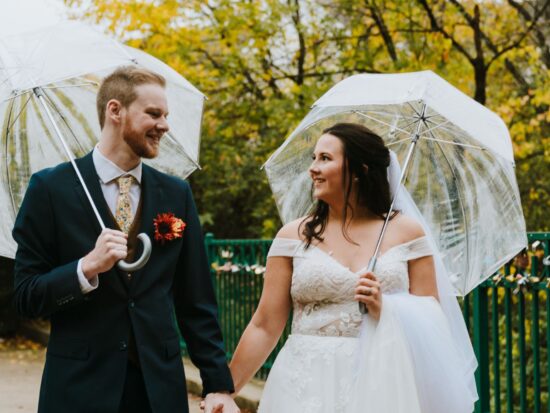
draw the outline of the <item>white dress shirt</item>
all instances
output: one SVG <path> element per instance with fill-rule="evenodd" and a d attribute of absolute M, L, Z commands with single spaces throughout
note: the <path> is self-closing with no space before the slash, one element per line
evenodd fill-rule
<path fill-rule="evenodd" d="M 105 200 L 114 217 L 119 190 L 117 180 L 121 176 L 130 175 L 135 178 L 131 186 L 129 196 L 130 196 L 132 213 L 135 216 L 139 202 L 141 193 L 142 165 L 142 161 L 134 168 L 129 171 L 124 171 L 101 153 L 97 146 L 93 150 L 92 156 L 94 164 Z M 99 282 L 98 275 L 89 280 L 84 275 L 82 268 L 82 259 L 80 259 L 77 268 L 77 273 L 80 286 L 82 292 L 87 293 L 97 288 Z"/>

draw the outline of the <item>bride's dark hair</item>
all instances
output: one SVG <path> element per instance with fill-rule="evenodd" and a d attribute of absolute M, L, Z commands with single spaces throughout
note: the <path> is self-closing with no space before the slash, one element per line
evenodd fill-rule
<path fill-rule="evenodd" d="M 322 134 L 329 134 L 337 138 L 342 142 L 344 155 L 342 188 L 345 192 L 345 206 L 343 210 L 343 223 L 347 222 L 348 207 L 353 218 L 353 206 L 349 200 L 353 182 L 357 184 L 357 205 L 366 208 L 374 214 L 384 220 L 391 204 L 391 198 L 390 189 L 387 177 L 387 168 L 390 163 L 390 153 L 382 138 L 361 124 L 348 123 L 338 123 L 324 130 Z M 306 249 L 314 240 L 323 241 L 322 235 L 326 227 L 328 220 L 329 207 L 327 203 L 318 199 L 312 211 L 301 223 L 306 243 Z M 342 228 L 345 237 L 352 242 L 347 235 L 346 228 Z"/>

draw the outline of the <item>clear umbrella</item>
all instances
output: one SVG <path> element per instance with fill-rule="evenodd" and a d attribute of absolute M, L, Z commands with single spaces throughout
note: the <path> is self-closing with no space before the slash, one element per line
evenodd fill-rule
<path fill-rule="evenodd" d="M 0 255 L 14 258 L 16 246 L 11 236 L 11 229 L 31 175 L 38 170 L 67 161 L 67 157 L 82 156 L 93 149 L 100 134 L 96 105 L 96 93 L 102 78 L 121 65 L 138 65 L 165 76 L 167 83 L 166 91 L 170 113 L 170 131 L 161 142 L 160 157 L 147 162 L 164 172 L 184 178 L 198 168 L 200 133 L 204 95 L 174 70 L 157 59 L 141 51 L 124 45 L 90 27 L 77 22 L 64 22 L 36 31 L 0 39 L 0 120 L 1 124 L 0 149 L 0 221 Z M 97 213 L 101 225 L 105 226 Z"/>
<path fill-rule="evenodd" d="M 323 129 L 337 122 L 353 122 L 363 124 L 383 138 L 389 148 L 397 154 L 403 169 L 403 181 L 431 230 L 457 295 L 465 295 L 526 246 L 526 229 L 515 175 L 511 140 L 506 126 L 498 116 L 458 90 L 431 71 L 401 74 L 366 74 L 349 77 L 333 87 L 314 104 L 311 111 L 264 165 L 283 222 L 287 222 L 307 214 L 312 207 L 311 184 L 308 174 L 312 151 Z"/>

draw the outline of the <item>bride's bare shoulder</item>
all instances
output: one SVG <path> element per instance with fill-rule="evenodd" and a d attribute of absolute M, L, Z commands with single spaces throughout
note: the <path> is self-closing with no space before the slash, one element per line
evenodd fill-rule
<path fill-rule="evenodd" d="M 280 229 L 275 238 L 282 238 L 299 240 L 303 240 L 304 237 L 302 233 L 303 229 L 303 225 L 307 222 L 308 217 L 302 217 L 286 224 Z"/>
<path fill-rule="evenodd" d="M 407 242 L 417 238 L 423 237 L 425 234 L 424 230 L 421 224 L 415 219 L 405 215 L 399 213 L 396 217 L 391 220 L 394 221 L 394 227 L 400 234 L 402 238 L 402 242 Z"/>

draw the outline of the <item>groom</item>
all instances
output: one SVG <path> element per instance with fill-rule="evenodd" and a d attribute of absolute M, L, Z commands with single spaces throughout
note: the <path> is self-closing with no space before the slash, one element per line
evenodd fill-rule
<path fill-rule="evenodd" d="M 188 412 L 187 395 L 176 322 L 186 342 L 191 359 L 201 371 L 207 413 L 211 411 L 239 412 L 229 393 L 233 392 L 233 383 L 227 366 L 217 314 L 217 308 L 197 214 L 189 185 L 184 181 L 164 174 L 142 163 L 141 159 L 157 157 L 160 139 L 168 130 L 167 117 L 168 113 L 164 78 L 152 72 L 134 67 L 121 67 L 105 79 L 98 92 L 97 105 L 102 132 L 99 143 L 92 152 L 76 162 L 107 229 L 102 231 L 74 171 L 68 162 L 32 175 L 13 230 L 13 236 L 18 245 L 15 264 L 15 303 L 19 313 L 27 317 L 50 317 L 51 332 L 41 386 L 38 411 L 46 413 L 135 413 L 146 412 L 165 413 Z M 141 254 L 137 233 L 146 232 L 153 241 L 152 255 L 146 267 L 130 274 L 119 271 L 115 264 L 122 259 L 133 260 Z"/>

